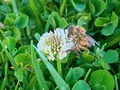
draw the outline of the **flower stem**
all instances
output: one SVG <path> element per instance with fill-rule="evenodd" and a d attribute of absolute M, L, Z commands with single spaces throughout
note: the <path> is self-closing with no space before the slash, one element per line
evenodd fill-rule
<path fill-rule="evenodd" d="M 84 79 L 86 81 L 91 71 L 91 69 L 89 69 Z"/>
<path fill-rule="evenodd" d="M 57 69 L 60 76 L 62 77 L 62 69 L 61 64 L 61 60 L 57 59 Z"/>

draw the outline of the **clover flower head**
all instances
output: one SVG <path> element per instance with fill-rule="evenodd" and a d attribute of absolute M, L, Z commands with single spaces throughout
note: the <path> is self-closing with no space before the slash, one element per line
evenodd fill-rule
<path fill-rule="evenodd" d="M 44 54 L 48 59 L 48 60 L 52 61 L 56 59 L 57 59 L 61 60 L 67 56 L 67 52 L 64 51 L 68 50 L 74 45 L 73 42 L 70 42 L 70 39 L 67 38 L 68 30 L 65 30 L 58 28 L 55 30 L 53 31 L 55 32 L 50 31 L 49 33 L 47 32 L 42 35 L 37 45 L 38 49 L 43 53 L 44 53 Z"/>

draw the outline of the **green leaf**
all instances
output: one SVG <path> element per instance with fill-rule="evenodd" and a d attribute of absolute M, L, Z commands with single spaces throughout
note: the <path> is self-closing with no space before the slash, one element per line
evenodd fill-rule
<path fill-rule="evenodd" d="M 113 12 L 112 13 L 111 20 L 111 24 L 112 24 L 114 28 L 116 28 L 118 24 L 118 19 L 117 15 Z"/>
<path fill-rule="evenodd" d="M 74 68 L 70 68 L 70 69 L 65 79 L 66 82 L 69 83 L 73 81 L 73 80 L 77 80 L 83 75 L 84 71 L 82 68 L 76 67 Z"/>
<path fill-rule="evenodd" d="M 5 17 L 4 23 L 9 26 L 14 26 L 15 24 L 15 19 L 16 17 L 15 13 L 9 13 L 8 15 L 7 13 L 6 19 Z"/>
<path fill-rule="evenodd" d="M 66 18 L 62 18 L 60 21 L 60 23 L 59 27 L 64 29 L 64 28 L 68 26 L 68 24 L 66 20 L 64 19 Z"/>
<path fill-rule="evenodd" d="M 53 11 L 51 14 L 51 15 L 54 19 L 57 25 L 59 25 L 60 20 L 60 16 L 59 16 L 58 12 Z"/>
<path fill-rule="evenodd" d="M 112 34 L 113 34 L 114 30 L 114 27 L 110 24 L 105 26 L 104 26 L 101 32 L 103 35 L 108 36 Z"/>
<path fill-rule="evenodd" d="M 10 29 L 12 32 L 13 37 L 17 40 L 16 41 L 20 40 L 21 38 L 21 34 L 19 29 L 15 27 L 10 27 Z"/>
<path fill-rule="evenodd" d="M 86 3 L 82 1 L 78 0 L 71 0 L 72 4 L 75 9 L 79 11 L 83 11 L 85 9 L 86 5 Z"/>
<path fill-rule="evenodd" d="M 40 34 L 39 33 L 35 33 L 35 35 L 34 35 L 38 42 L 40 39 Z"/>
<path fill-rule="evenodd" d="M 48 31 L 50 24 L 52 25 L 53 29 L 54 29 L 58 26 L 60 21 L 60 17 L 58 13 L 58 12 L 53 11 L 51 14 L 51 15 L 48 16 L 48 18 L 47 23 L 45 28 L 45 32 L 49 32 Z"/>
<path fill-rule="evenodd" d="M 18 68 L 13 58 L 10 53 L 9 53 L 1 40 L 0 39 L 0 43 L 2 47 L 5 51 L 5 53 L 11 64 L 15 70 L 15 72 Z"/>
<path fill-rule="evenodd" d="M 112 76 L 108 71 L 104 70 L 96 70 L 98 71 L 94 71 L 91 76 L 90 79 L 90 83 L 91 85 L 93 90 L 114 90 L 114 80 Z"/>
<path fill-rule="evenodd" d="M 19 28 L 23 28 L 27 26 L 29 19 L 27 15 L 21 13 L 16 17 L 15 21 L 15 25 Z"/>
<path fill-rule="evenodd" d="M 86 22 L 82 21 L 84 20 L 78 19 L 77 25 L 81 26 L 86 25 Z"/>
<path fill-rule="evenodd" d="M 12 37 L 6 37 L 4 41 L 3 41 L 8 47 L 9 52 L 12 53 L 15 48 L 16 43 L 16 39 Z"/>
<path fill-rule="evenodd" d="M 21 38 L 21 34 L 18 28 L 14 28 L 14 33 L 13 37 L 17 39 L 16 40 L 22 39 Z"/>
<path fill-rule="evenodd" d="M 89 0 L 88 6 L 89 8 L 90 13 L 93 14 L 95 13 L 95 8 L 93 4 L 92 5 L 91 0 Z"/>
<path fill-rule="evenodd" d="M 118 61 L 118 53 L 114 50 L 110 50 L 106 52 L 103 58 L 104 62 L 107 63 L 114 63 Z"/>
<path fill-rule="evenodd" d="M 106 8 L 106 4 L 107 5 L 104 1 L 105 0 L 92 0 L 93 5 L 94 3 L 95 9 L 95 16 L 99 16 Z"/>
<path fill-rule="evenodd" d="M 41 50 L 38 50 L 34 45 L 34 47 L 38 54 L 42 59 L 42 60 L 46 66 L 49 71 L 51 75 L 55 81 L 56 84 L 60 90 L 70 90 L 69 86 L 66 84 L 66 83 L 60 76 L 52 65 L 52 64 L 49 63 L 47 59 L 40 51 Z"/>
<path fill-rule="evenodd" d="M 11 8 L 9 7 L 10 6 L 5 3 L 3 3 L 0 7 L 0 11 L 1 11 L 5 13 L 10 13 L 11 12 Z"/>
<path fill-rule="evenodd" d="M 31 57 L 29 53 L 20 53 L 22 54 L 17 54 L 19 55 L 15 56 L 15 62 L 17 65 L 26 64 L 24 65 L 28 64 L 31 64 Z"/>
<path fill-rule="evenodd" d="M 13 13 L 11 13 L 7 15 L 4 21 L 5 24 L 9 26 L 14 26 L 15 25 L 19 28 L 23 28 L 27 26 L 29 19 L 27 15 L 21 13 L 17 14 Z"/>
<path fill-rule="evenodd" d="M 95 26 L 99 27 L 106 26 L 106 25 L 108 22 L 108 18 L 102 17 L 98 17 L 95 21 Z"/>
<path fill-rule="evenodd" d="M 24 45 L 20 47 L 19 48 L 16 52 L 15 55 L 17 55 L 21 53 L 24 53 L 28 50 L 29 46 L 28 45 Z"/>
<path fill-rule="evenodd" d="M 7 37 L 12 36 L 12 32 L 10 31 L 6 31 L 5 33 L 5 37 Z"/>
<path fill-rule="evenodd" d="M 54 30 L 56 27 L 56 23 L 53 17 L 54 16 L 50 16 L 49 20 L 48 21 L 52 26 Z"/>
<path fill-rule="evenodd" d="M 55 0 L 55 2 L 59 3 L 61 1 L 59 0 Z"/>
<path fill-rule="evenodd" d="M 86 22 L 84 23 L 89 23 L 91 19 L 91 14 L 89 13 L 85 13 L 87 14 L 83 14 L 80 18 L 80 20 Z"/>
<path fill-rule="evenodd" d="M 94 54 L 89 51 L 90 50 L 85 50 L 81 55 L 82 59 L 87 63 L 92 62 L 94 59 Z"/>
<path fill-rule="evenodd" d="M 73 90 L 91 90 L 89 85 L 83 80 L 80 80 L 76 82 L 72 89 Z"/>
<path fill-rule="evenodd" d="M 23 66 L 21 66 L 21 68 L 16 71 L 15 74 L 15 75 L 20 82 L 23 82 Z"/>

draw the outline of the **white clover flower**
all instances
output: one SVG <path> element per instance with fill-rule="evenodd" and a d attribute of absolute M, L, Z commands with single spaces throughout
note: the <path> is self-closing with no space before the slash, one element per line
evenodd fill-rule
<path fill-rule="evenodd" d="M 64 51 L 68 50 L 74 45 L 73 42 L 69 42 L 71 41 L 67 38 L 68 30 L 65 30 L 58 28 L 55 30 L 53 31 L 55 32 L 51 32 L 51 30 L 49 33 L 47 32 L 42 35 L 37 45 L 38 49 L 43 53 L 44 53 L 45 56 L 51 61 L 55 60 L 57 57 L 60 61 L 61 60 L 67 56 L 67 52 Z"/>

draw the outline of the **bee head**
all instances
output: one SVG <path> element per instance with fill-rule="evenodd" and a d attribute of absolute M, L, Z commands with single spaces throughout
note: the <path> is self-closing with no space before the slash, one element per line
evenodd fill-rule
<path fill-rule="evenodd" d="M 68 37 L 72 37 L 70 36 L 74 34 L 73 33 L 74 26 L 72 26 L 72 25 L 68 27 Z"/>
<path fill-rule="evenodd" d="M 83 27 L 79 26 L 76 26 L 75 28 L 76 32 L 78 32 L 85 33 L 86 31 Z"/>

